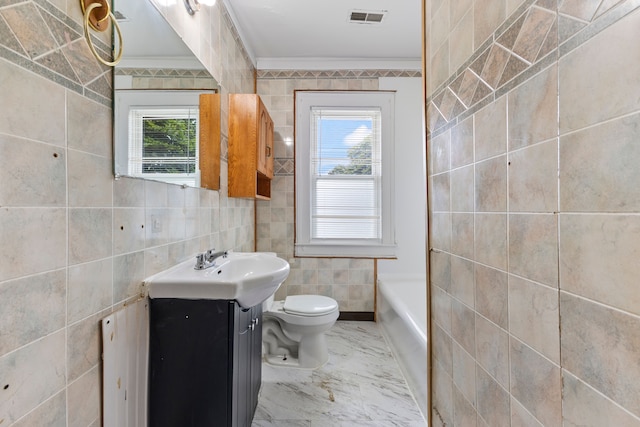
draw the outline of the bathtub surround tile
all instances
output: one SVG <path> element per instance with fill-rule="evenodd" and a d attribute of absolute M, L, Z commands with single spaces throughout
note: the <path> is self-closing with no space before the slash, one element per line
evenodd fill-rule
<path fill-rule="evenodd" d="M 558 291 L 511 275 L 509 279 L 509 311 L 510 315 L 509 322 L 510 333 L 536 350 L 555 363 L 560 364 L 560 349 Z"/>
<path fill-rule="evenodd" d="M 452 334 L 452 298 L 445 292 L 439 288 L 432 285 L 432 311 L 431 315 L 433 320 L 446 332 Z"/>
<path fill-rule="evenodd" d="M 478 264 L 475 264 L 475 291 L 476 311 L 483 316 L 497 325 L 506 330 L 508 329 L 508 284 L 507 273 L 502 271 Z"/>
<path fill-rule="evenodd" d="M 490 0 L 481 4 L 476 1 L 474 4 L 474 47 L 476 48 L 487 39 L 498 25 L 504 21 L 506 12 L 506 0 Z"/>
<path fill-rule="evenodd" d="M 40 206 L 63 207 L 66 203 L 66 150 L 59 147 L 0 134 L 0 180 L 3 184 L 0 188 L 0 206 L 6 207 L 11 206 L 21 207 L 30 206 Z M 35 169 L 39 173 L 34 173 Z"/>
<path fill-rule="evenodd" d="M 508 392 L 504 389 L 489 375 L 480 366 L 476 370 L 477 404 L 478 414 L 486 424 L 488 426 L 505 426 L 509 425 L 510 415 L 510 404 Z"/>
<path fill-rule="evenodd" d="M 475 407 L 476 397 L 476 376 L 475 378 L 476 363 L 474 357 L 464 350 L 461 346 L 454 342 L 453 345 L 453 381 L 455 386 L 462 394 L 472 407 Z"/>
<path fill-rule="evenodd" d="M 453 416 L 455 425 L 473 427 L 477 426 L 477 412 L 472 404 L 466 399 L 461 391 L 454 385 L 453 390 Z M 475 388 L 474 393 L 475 395 Z"/>
<path fill-rule="evenodd" d="M 510 343 L 511 377 L 511 394 L 545 426 L 562 426 L 561 404 L 562 386 L 560 368 L 518 340 L 511 337 Z"/>
<path fill-rule="evenodd" d="M 439 325 L 434 323 L 432 327 L 432 338 L 434 342 L 433 347 L 433 357 L 444 371 L 451 376 L 453 376 L 453 354 L 452 339 L 450 335 L 442 329 Z"/>
<path fill-rule="evenodd" d="M 453 170 L 450 173 L 451 206 L 451 210 L 454 212 L 474 212 L 474 165 L 468 166 Z"/>
<path fill-rule="evenodd" d="M 3 308 L 0 312 L 0 323 L 3 327 L 2 339 L 0 341 L 0 356 L 47 335 L 64 327 L 66 318 L 65 308 L 66 300 L 66 275 L 63 269 L 34 276 L 0 283 L 0 301 L 4 301 Z"/>
<path fill-rule="evenodd" d="M 640 217 L 632 215 L 560 215 L 560 233 L 563 239 L 560 254 L 560 276 L 562 289 L 569 292 L 640 315 L 640 290 L 638 286 L 640 267 L 637 261 L 640 254 L 640 242 L 637 237 L 640 233 Z"/>
<path fill-rule="evenodd" d="M 509 150 L 513 150 L 547 140 L 557 136 L 558 110 L 558 87 L 557 66 L 553 65 L 508 93 L 508 130 Z"/>
<path fill-rule="evenodd" d="M 432 408 L 431 419 L 434 426 L 447 426 L 453 424 L 453 382 L 450 376 L 443 371 L 438 364 L 432 367 L 431 387 L 433 388 Z"/>
<path fill-rule="evenodd" d="M 474 130 L 473 116 L 471 116 L 459 123 L 451 129 L 450 156 L 451 168 L 455 168 L 470 164 L 474 159 L 474 148 L 473 144 L 474 136 Z"/>
<path fill-rule="evenodd" d="M 509 212 L 537 212 L 552 213 L 557 211 L 558 207 L 558 143 L 556 139 L 529 147 L 524 149 L 512 152 L 508 156 Z"/>
<path fill-rule="evenodd" d="M 12 423 L 57 393 L 65 387 L 65 334 L 63 330 L 42 338 L 0 358 L 0 370 L 3 374 L 2 381 L 3 385 L 0 391 L 0 411 L 6 423 Z M 38 373 L 37 381 L 34 381 L 34 372 Z"/>
<path fill-rule="evenodd" d="M 453 254 L 470 259 L 474 259 L 474 247 L 473 243 L 474 235 L 474 215 L 471 213 L 454 213 L 451 215 L 452 221 L 452 235 L 451 250 Z"/>
<path fill-rule="evenodd" d="M 446 251 L 450 251 L 451 245 L 451 236 L 452 232 L 451 227 L 451 213 L 441 213 L 433 212 L 430 216 L 429 220 L 430 222 L 430 229 L 429 227 L 432 248 Z"/>
<path fill-rule="evenodd" d="M 487 373 L 506 389 L 509 389 L 509 337 L 507 333 L 481 316 L 476 315 L 475 329 L 476 339 L 476 343 L 475 356 L 478 363 Z"/>
<path fill-rule="evenodd" d="M 640 416 L 640 402 L 637 398 L 640 394 L 640 366 L 637 362 L 637 356 L 640 351 L 640 318 L 601 305 L 561 291 L 560 300 L 562 339 L 561 343 L 562 367 L 606 396 L 611 399 L 636 416 Z"/>
<path fill-rule="evenodd" d="M 431 177 L 431 203 L 433 211 L 447 212 L 451 210 L 450 199 L 450 175 L 447 171 L 447 173 L 438 174 Z"/>
<path fill-rule="evenodd" d="M 473 354 L 475 350 L 476 343 L 475 330 L 475 315 L 472 309 L 469 308 L 455 299 L 452 299 L 451 304 L 452 319 L 451 322 L 451 335 L 468 353 Z"/>
<path fill-rule="evenodd" d="M 450 132 L 446 132 L 433 139 L 431 146 L 431 171 L 435 174 L 448 171 L 450 168 Z"/>
<path fill-rule="evenodd" d="M 511 427 L 544 427 L 530 412 L 515 399 L 511 398 Z"/>
<path fill-rule="evenodd" d="M 640 159 L 640 114 L 634 114 L 567 135 L 560 139 L 560 166 L 562 173 L 560 183 L 561 205 L 562 211 L 593 212 L 613 211 L 620 212 L 640 212 L 640 190 L 637 184 L 640 179 L 640 173 L 636 167 Z"/>
<path fill-rule="evenodd" d="M 635 417 L 617 405 L 612 401 L 583 382 L 567 371 L 563 371 L 563 411 L 564 425 L 568 427 L 578 427 L 582 426 L 593 427 L 604 425 L 629 426 L 635 426 L 640 425 L 640 418 Z"/>
<path fill-rule="evenodd" d="M 505 212 L 507 207 L 507 173 L 506 156 L 502 155 L 491 159 L 476 163 L 475 168 L 475 212 Z"/>
<path fill-rule="evenodd" d="M 502 97 L 477 112 L 474 117 L 474 122 L 475 160 L 479 161 L 505 153 L 507 149 L 507 97 Z"/>
<path fill-rule="evenodd" d="M 475 308 L 474 281 L 474 263 L 469 260 L 453 256 L 451 259 L 451 295 L 453 296 L 471 308 Z"/>
<path fill-rule="evenodd" d="M 506 270 L 507 264 L 507 217 L 505 214 L 480 213 L 476 214 L 474 248 L 477 261 L 498 269 Z"/>
<path fill-rule="evenodd" d="M 511 273 L 554 287 L 558 287 L 558 244 L 557 215 L 537 214 L 511 214 L 509 218 L 509 269 Z"/>
<path fill-rule="evenodd" d="M 530 63 L 533 63 L 537 57 L 548 33 L 556 18 L 555 12 L 533 6 L 529 11 L 527 16 L 522 26 L 518 37 L 512 51 Z"/>

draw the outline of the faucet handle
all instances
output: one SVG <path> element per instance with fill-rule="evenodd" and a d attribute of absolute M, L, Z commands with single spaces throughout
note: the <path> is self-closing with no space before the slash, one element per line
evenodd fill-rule
<path fill-rule="evenodd" d="M 196 255 L 196 262 L 195 269 L 203 269 L 205 265 L 205 254 L 203 253 L 199 253 L 201 254 Z"/>

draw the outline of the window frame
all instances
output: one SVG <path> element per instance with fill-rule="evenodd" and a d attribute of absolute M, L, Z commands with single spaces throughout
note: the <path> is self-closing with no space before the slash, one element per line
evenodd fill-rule
<path fill-rule="evenodd" d="M 395 132 L 394 128 L 395 98 L 395 91 L 316 91 L 298 90 L 294 92 L 295 116 L 295 235 L 294 254 L 299 257 L 340 257 L 363 258 L 394 258 L 396 254 L 395 228 L 394 181 Z M 379 108 L 382 114 L 381 135 L 381 214 L 381 235 L 379 240 L 365 239 L 315 239 L 311 237 L 311 204 L 312 200 L 311 153 L 312 108 L 319 107 L 357 109 Z"/>

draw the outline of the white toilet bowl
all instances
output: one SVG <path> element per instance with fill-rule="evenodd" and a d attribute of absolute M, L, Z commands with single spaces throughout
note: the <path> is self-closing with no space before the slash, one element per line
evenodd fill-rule
<path fill-rule="evenodd" d="M 316 295 L 296 295 L 286 297 L 285 301 L 274 301 L 273 296 L 263 303 L 263 324 L 262 328 L 264 355 L 267 362 L 274 365 L 307 368 L 316 368 L 324 364 L 328 359 L 328 350 L 324 333 L 331 328 L 339 316 L 338 303 L 333 299 L 328 297 Z"/>

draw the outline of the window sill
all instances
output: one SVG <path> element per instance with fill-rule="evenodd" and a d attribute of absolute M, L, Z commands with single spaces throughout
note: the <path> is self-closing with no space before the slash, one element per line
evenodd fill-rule
<path fill-rule="evenodd" d="M 302 257 L 338 257 L 361 258 L 396 258 L 396 245 L 368 245 L 346 244 L 295 244 L 295 256 Z"/>

